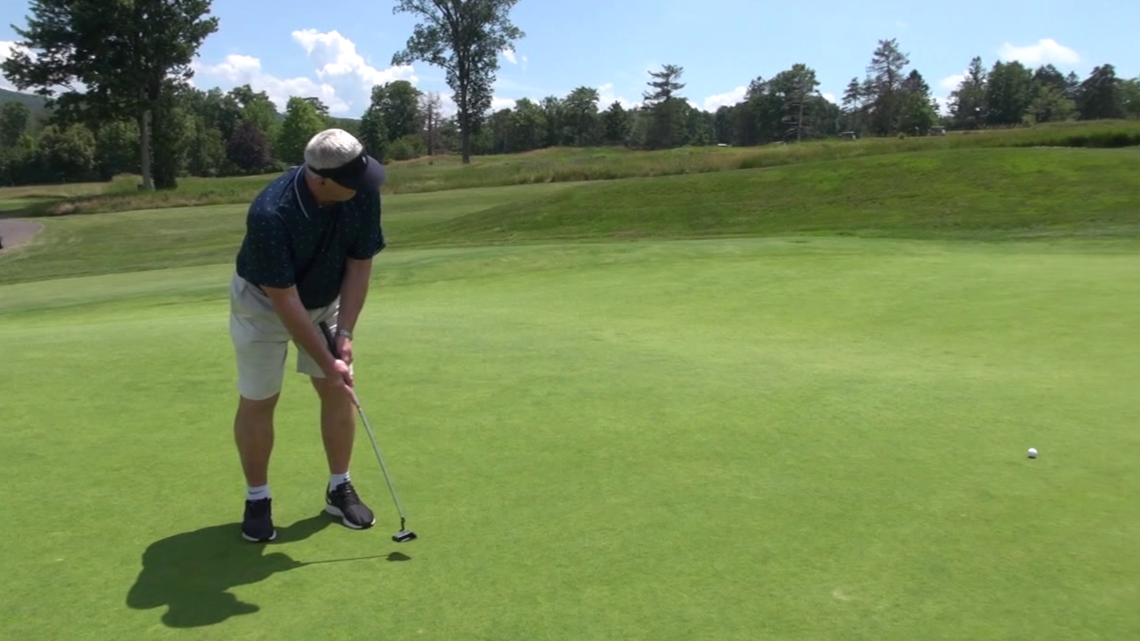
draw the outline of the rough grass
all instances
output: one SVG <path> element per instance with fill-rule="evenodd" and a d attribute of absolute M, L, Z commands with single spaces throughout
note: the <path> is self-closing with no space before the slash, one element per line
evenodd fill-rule
<path fill-rule="evenodd" d="M 1140 232 L 1140 193 L 1135 187 L 1140 170 L 1140 150 L 1012 149 L 965 149 L 943 152 L 919 152 L 755 170 L 723 172 L 712 175 L 623 180 L 565 190 L 410 229 L 403 241 L 410 244 L 480 243 L 523 240 L 759 236 L 795 234 L 849 234 L 919 238 L 997 239 L 1060 235 L 1134 235 Z"/>
<path fill-rule="evenodd" d="M 122 212 L 112 216 L 73 215 L 37 219 L 46 227 L 30 244 L 10 253 L 0 254 L 0 283 L 24 282 L 85 275 L 117 273 L 232 262 L 242 239 L 248 205 L 211 205 Z M 559 184 L 537 186 L 493 188 L 390 196 L 385 199 L 383 227 L 390 244 L 398 248 L 405 245 L 404 238 L 417 226 L 437 222 L 448 217 L 467 214 L 520 199 L 534 198 L 572 186 Z"/>
<path fill-rule="evenodd" d="M 385 231 L 392 249 L 426 246 L 454 246 L 509 242 L 802 235 L 846 235 L 989 240 L 1053 237 L 1134 237 L 1140 230 L 1140 192 L 1132 187 L 1140 170 L 1140 149 L 977 149 L 890 155 L 771 168 L 720 172 L 707 175 L 504 187 L 389 196 L 385 202 Z M 0 284 L 56 277 L 231 262 L 244 230 L 246 205 L 216 205 L 205 207 L 125 212 L 112 216 L 70 216 L 42 219 L 46 227 L 31 246 L 0 257 Z"/>
<path fill-rule="evenodd" d="M 626 178 L 697 174 L 922 151 L 986 147 L 1116 147 L 1140 145 L 1140 121 L 1054 123 L 1032 127 L 955 134 L 940 137 L 874 138 L 855 141 L 833 140 L 749 148 L 694 147 L 671 150 L 645 152 L 614 148 L 592 149 L 549 149 L 520 154 L 476 157 L 470 165 L 462 165 L 454 155 L 391 164 L 385 194 L 417 193 L 491 186 L 609 180 Z M 23 215 L 51 215 L 108 212 L 169 207 L 247 202 L 276 175 L 216 179 L 185 178 L 177 190 L 138 194 L 135 179 L 126 176 L 109 184 L 105 193 L 80 195 L 38 203 L 25 211 Z M 9 197 L 0 190 L 0 202 Z"/>

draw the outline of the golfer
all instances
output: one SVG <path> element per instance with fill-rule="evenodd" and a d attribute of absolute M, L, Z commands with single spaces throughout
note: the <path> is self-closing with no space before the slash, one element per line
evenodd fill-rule
<path fill-rule="evenodd" d="M 384 248 L 379 189 L 386 175 L 382 164 L 366 154 L 358 139 L 341 129 L 327 129 L 312 137 L 304 152 L 304 164 L 290 170 L 267 186 L 254 200 L 247 214 L 245 235 L 236 258 L 236 269 L 231 282 L 230 332 L 235 352 L 239 400 L 233 430 L 247 488 L 242 534 L 247 541 L 264 542 L 277 538 L 272 519 L 268 467 L 274 440 L 274 412 L 282 387 L 289 342 L 297 347 L 296 371 L 309 377 L 321 403 L 320 424 L 329 473 L 324 509 L 352 529 L 365 529 L 376 523 L 373 513 L 358 497 L 348 474 L 354 440 L 355 416 L 352 401 L 353 331 L 365 303 L 373 257 Z M 340 359 L 333 356 L 318 325 L 323 320 L 333 330 Z"/>

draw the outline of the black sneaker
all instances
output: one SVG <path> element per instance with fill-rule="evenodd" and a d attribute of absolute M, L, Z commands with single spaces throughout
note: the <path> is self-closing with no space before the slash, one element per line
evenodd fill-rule
<path fill-rule="evenodd" d="M 326 491 L 326 512 L 340 518 L 345 526 L 355 529 L 366 529 L 375 524 L 375 518 L 373 513 L 360 499 L 350 481 L 346 481 L 340 485 L 333 491 Z"/>
<path fill-rule="evenodd" d="M 275 540 L 277 533 L 272 522 L 271 499 L 267 498 L 252 501 L 246 500 L 242 528 L 242 537 L 248 541 L 255 542 L 265 542 Z"/>

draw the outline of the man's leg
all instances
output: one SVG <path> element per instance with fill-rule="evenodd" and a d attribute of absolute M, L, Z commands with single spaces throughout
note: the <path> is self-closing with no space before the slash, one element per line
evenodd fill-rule
<path fill-rule="evenodd" d="M 281 390 L 288 347 L 288 334 L 268 303 L 257 298 L 249 285 L 235 277 L 231 290 L 230 334 L 234 345 L 240 397 L 233 425 L 234 437 L 247 487 L 242 529 L 242 537 L 249 541 L 262 542 L 274 540 L 277 534 L 272 521 L 272 497 L 268 480 L 268 469 L 274 441 L 274 412 Z"/>
<path fill-rule="evenodd" d="M 274 440 L 274 431 L 273 422 L 275 407 L 280 394 L 275 394 L 269 398 L 261 400 L 252 400 L 241 396 L 234 422 L 234 435 L 244 475 L 248 486 L 254 489 L 268 486 L 268 468 Z"/>
<path fill-rule="evenodd" d="M 268 468 L 274 440 L 273 418 L 275 406 L 280 394 L 276 394 L 267 399 L 253 400 L 241 396 L 234 422 L 234 436 L 247 486 L 245 509 L 243 517 L 242 535 L 247 541 L 262 542 L 275 540 L 277 534 L 272 521 L 272 496 L 268 482 Z"/>
<path fill-rule="evenodd" d="M 331 476 L 343 476 L 348 473 L 355 437 L 355 419 L 354 408 L 349 398 L 341 391 L 333 388 L 324 378 L 312 377 L 312 383 L 321 403 L 320 418 L 322 437 Z M 330 489 L 336 487 L 330 484 Z"/>
<path fill-rule="evenodd" d="M 354 529 L 365 529 L 375 524 L 375 515 L 359 498 L 351 481 L 349 471 L 354 442 L 356 424 L 354 407 L 349 396 L 328 383 L 324 374 L 309 355 L 299 347 L 298 371 L 309 376 L 320 400 L 320 420 L 322 437 L 329 471 L 329 481 L 326 491 L 326 511 L 342 519 L 343 524 Z M 330 329 L 335 332 L 335 306 L 316 318 L 314 322 L 324 320 L 330 324 Z"/>

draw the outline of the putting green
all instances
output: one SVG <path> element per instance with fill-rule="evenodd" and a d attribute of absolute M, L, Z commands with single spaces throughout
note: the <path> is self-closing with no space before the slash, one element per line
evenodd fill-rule
<path fill-rule="evenodd" d="M 352 532 L 319 515 L 326 476 L 314 396 L 303 379 L 289 375 L 281 404 L 271 478 L 281 542 L 257 547 L 238 538 L 243 486 L 230 429 L 235 398 L 226 313 L 227 265 L 0 286 L 0 389 L 4 390 L 0 456 L 2 531 L 0 639 L 318 639 L 335 632 L 337 639 L 954 639 L 1137 638 L 1140 519 L 1136 385 L 1140 372 L 1140 285 L 1134 241 L 981 244 L 841 239 L 780 239 L 391 251 L 383 255 L 357 343 L 359 391 L 419 541 L 395 544 L 395 510 L 361 427 L 352 475 L 381 520 L 371 532 Z"/>

